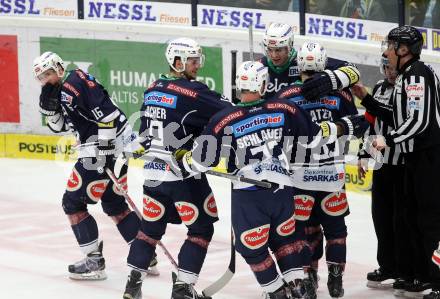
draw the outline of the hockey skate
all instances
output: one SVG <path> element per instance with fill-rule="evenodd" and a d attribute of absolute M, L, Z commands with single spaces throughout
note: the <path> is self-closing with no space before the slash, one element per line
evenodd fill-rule
<path fill-rule="evenodd" d="M 172 292 L 171 299 L 211 299 L 213 298 L 197 294 L 193 284 L 190 284 L 180 281 L 177 280 L 177 274 L 173 272 L 172 274 L 173 286 Z"/>
<path fill-rule="evenodd" d="M 330 296 L 333 298 L 336 298 L 343 297 L 344 293 L 342 277 L 344 272 L 343 267 L 343 265 L 339 264 L 328 264 L 328 280 L 327 284 Z"/>
<path fill-rule="evenodd" d="M 311 278 L 305 278 L 303 279 L 295 279 L 295 280 L 288 283 L 289 289 L 290 287 L 291 298 L 313 299 L 317 298 L 315 286 Z"/>
<path fill-rule="evenodd" d="M 431 284 L 422 282 L 417 279 L 414 279 L 414 281 L 406 284 L 405 289 L 404 295 L 406 298 L 410 298 L 421 299 L 427 294 L 425 291 L 431 288 Z"/>
<path fill-rule="evenodd" d="M 86 258 L 72 265 L 68 265 L 69 278 L 76 280 L 103 280 L 107 278 L 105 271 L 105 260 L 102 254 L 103 248 L 103 241 L 100 241 L 97 250 L 88 254 Z"/>
<path fill-rule="evenodd" d="M 308 277 L 312 282 L 315 289 L 316 290 L 318 289 L 319 285 L 319 280 L 320 278 L 317 272 L 317 269 L 310 267 L 308 270 L 307 275 L 308 273 Z"/>
<path fill-rule="evenodd" d="M 146 273 L 151 276 L 159 276 L 160 274 L 157 268 L 158 261 L 157 260 L 157 255 L 155 252 L 154 255 L 151 261 Z"/>
<path fill-rule="evenodd" d="M 398 297 L 402 297 L 404 296 L 405 288 L 407 284 L 407 282 L 403 279 L 398 277 L 392 285 L 394 296 Z"/>
<path fill-rule="evenodd" d="M 141 299 L 142 295 L 142 289 L 141 291 L 142 285 L 142 273 L 139 271 L 135 270 L 131 270 L 131 272 L 129 276 L 128 277 L 128 281 L 127 281 L 123 297 L 125 299 Z"/>
<path fill-rule="evenodd" d="M 290 294 L 289 286 L 285 285 L 273 292 L 268 293 L 264 292 L 263 294 L 263 298 L 266 299 L 288 299 L 292 298 Z"/>
<path fill-rule="evenodd" d="M 393 275 L 382 270 L 384 269 L 380 268 L 366 274 L 368 275 L 367 276 L 367 287 L 377 289 L 388 289 L 393 287 L 393 281 L 389 280 L 394 279 Z"/>
<path fill-rule="evenodd" d="M 432 290 L 432 292 L 431 293 L 424 296 L 423 295 L 423 299 L 440 299 L 440 290 Z"/>

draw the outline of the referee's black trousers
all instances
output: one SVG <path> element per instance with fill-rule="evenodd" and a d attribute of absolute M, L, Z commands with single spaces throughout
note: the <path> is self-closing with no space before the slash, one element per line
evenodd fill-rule
<path fill-rule="evenodd" d="M 415 273 L 416 277 L 425 282 L 432 282 L 436 288 L 440 288 L 440 270 L 431 260 L 433 251 L 437 248 L 440 240 L 440 145 L 425 150 L 407 154 L 405 154 L 405 184 L 408 202 L 406 214 L 409 225 L 410 233 L 408 237 L 411 242 L 414 258 Z"/>
<path fill-rule="evenodd" d="M 404 181 L 404 166 L 383 164 L 381 168 L 373 171 L 372 196 L 372 216 L 375 230 L 378 242 L 377 253 L 377 261 L 382 270 L 393 275 L 396 278 L 413 279 L 413 274 L 411 260 L 411 250 L 408 244 L 408 226 L 405 216 Z"/>

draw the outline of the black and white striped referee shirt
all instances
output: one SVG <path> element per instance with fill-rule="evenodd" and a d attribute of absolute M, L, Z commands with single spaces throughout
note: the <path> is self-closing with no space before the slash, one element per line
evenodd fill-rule
<path fill-rule="evenodd" d="M 430 66 L 426 65 L 417 59 L 412 59 L 403 66 L 404 71 L 398 75 L 390 102 L 393 104 L 384 104 L 372 101 L 366 97 L 361 103 L 373 114 L 381 118 L 386 122 L 394 123 L 394 129 L 384 135 L 388 146 L 399 145 L 402 153 L 410 153 L 426 149 L 440 144 L 440 85 L 438 77 Z"/>

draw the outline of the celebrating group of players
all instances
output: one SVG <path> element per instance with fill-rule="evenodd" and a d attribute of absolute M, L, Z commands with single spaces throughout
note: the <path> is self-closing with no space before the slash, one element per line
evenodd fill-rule
<path fill-rule="evenodd" d="M 170 41 L 165 54 L 169 67 L 169 74 L 163 75 L 146 89 L 140 115 L 140 128 L 138 136 L 132 132 L 132 123 L 112 101 L 103 86 L 91 75 L 79 69 L 67 72 L 63 60 L 56 54 L 48 51 L 34 60 L 34 75 L 41 82 L 40 111 L 46 118 L 48 126 L 54 132 L 74 131 L 78 140 L 78 158 L 68 182 L 62 201 L 64 210 L 70 221 L 72 229 L 85 258 L 69 267 L 71 279 L 106 279 L 103 243 L 99 240 L 97 224 L 86 205 L 101 202 L 104 212 L 113 219 L 124 240 L 130 245 L 127 261 L 130 271 L 123 298 L 138 299 L 142 297 L 142 283 L 147 274 L 157 274 L 156 248 L 165 232 L 168 223 L 185 223 L 188 235 L 179 252 L 177 264 L 177 274 L 173 274 L 172 299 L 209 298 L 196 292 L 194 288 L 214 232 L 214 223 L 218 220 L 216 202 L 205 173 L 224 160 L 228 174 L 271 183 L 270 189 L 239 181 L 233 181 L 231 193 L 231 213 L 235 247 L 250 267 L 267 298 L 315 298 L 318 285 L 318 261 L 324 255 L 323 236 L 326 240 L 325 252 L 328 269 L 327 287 L 331 298 L 343 297 L 344 292 L 342 278 L 346 261 L 346 244 L 347 230 L 344 218 L 349 212 L 345 189 L 344 157 L 349 139 L 362 137 L 374 119 L 358 114 L 350 88 L 359 81 L 360 75 L 355 65 L 327 57 L 325 49 L 316 42 L 305 42 L 297 52 L 293 46 L 293 29 L 287 24 L 273 23 L 266 30 L 263 41 L 266 56 L 258 61 L 246 61 L 239 66 L 236 76 L 236 88 L 240 102 L 235 105 L 196 79 L 205 58 L 199 45 L 192 39 L 180 38 Z M 145 159 L 142 220 L 127 206 L 121 186 L 127 187 L 127 164 L 116 170 L 116 157 Z M 373 99 L 369 101 L 361 84 L 352 89 L 363 98 L 371 115 L 384 118 L 388 111 Z M 387 136 L 372 142 L 377 152 L 394 140 Z M 114 183 L 108 175 L 108 171 L 118 173 L 118 184 Z M 402 42 L 400 34 L 393 41 L 412 46 L 412 41 Z M 415 88 L 405 92 L 420 96 L 421 91 Z"/>

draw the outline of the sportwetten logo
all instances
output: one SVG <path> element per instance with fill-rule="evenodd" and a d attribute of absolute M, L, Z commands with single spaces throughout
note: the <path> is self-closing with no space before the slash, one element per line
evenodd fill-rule
<path fill-rule="evenodd" d="M 153 92 L 155 91 L 145 94 L 144 99 L 144 104 L 147 105 L 156 105 L 165 107 L 174 108 L 176 107 L 177 97 L 173 95 L 168 94 L 159 92 Z"/>

